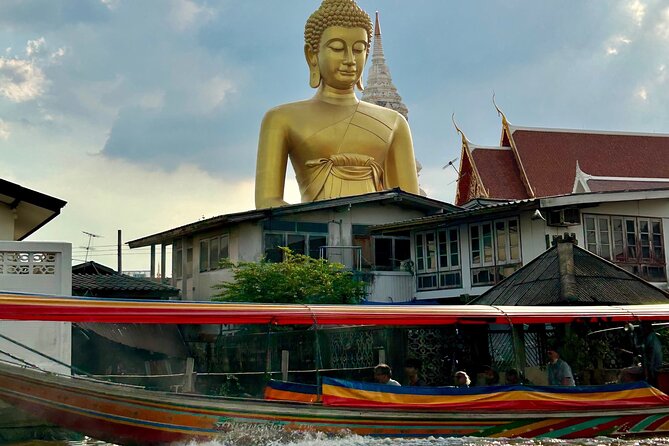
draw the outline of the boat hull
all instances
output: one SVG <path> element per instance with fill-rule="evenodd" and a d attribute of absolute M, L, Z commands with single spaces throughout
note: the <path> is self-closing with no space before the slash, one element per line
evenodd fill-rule
<path fill-rule="evenodd" d="M 125 445 L 165 444 L 192 439 L 205 440 L 232 434 L 240 428 L 263 426 L 282 431 L 307 431 L 395 437 L 448 436 L 579 438 L 602 436 L 622 437 L 669 435 L 669 407 L 647 409 L 565 412 L 457 412 L 362 409 L 259 400 L 245 400 L 156 392 L 125 386 L 51 374 L 0 363 L 0 399 L 50 422 L 97 439 Z"/>

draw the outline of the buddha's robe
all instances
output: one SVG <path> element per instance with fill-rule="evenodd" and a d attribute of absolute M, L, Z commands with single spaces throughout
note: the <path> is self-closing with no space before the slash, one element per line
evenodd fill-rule
<path fill-rule="evenodd" d="M 302 141 L 296 152 L 313 153 L 313 147 L 329 147 L 329 156 L 305 160 L 303 169 L 295 169 L 303 203 L 344 196 L 356 195 L 385 190 L 384 177 L 385 161 L 390 145 L 399 114 L 390 113 L 386 110 L 379 112 L 377 107 L 361 102 L 350 115 L 319 130 Z"/>

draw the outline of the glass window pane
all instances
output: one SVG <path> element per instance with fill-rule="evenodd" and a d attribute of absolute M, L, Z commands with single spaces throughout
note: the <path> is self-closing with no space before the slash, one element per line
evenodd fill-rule
<path fill-rule="evenodd" d="M 395 267 L 396 269 L 401 267 L 403 262 L 409 261 L 411 257 L 410 250 L 410 241 L 407 239 L 395 239 Z"/>
<path fill-rule="evenodd" d="M 200 241 L 200 263 L 199 268 L 200 272 L 204 272 L 209 270 L 209 244 L 208 240 Z"/>
<path fill-rule="evenodd" d="M 594 217 L 590 216 L 586 216 L 584 217 L 585 221 L 585 229 L 588 230 L 595 230 L 595 221 Z"/>
<path fill-rule="evenodd" d="M 495 233 L 497 248 L 497 260 L 500 262 L 506 262 L 507 258 L 507 240 L 506 223 L 502 221 L 500 222 L 496 222 L 495 225 L 496 233 Z"/>
<path fill-rule="evenodd" d="M 425 233 L 426 253 L 426 268 L 429 272 L 436 269 L 437 261 L 436 257 L 437 249 L 435 237 L 435 233 Z"/>
<path fill-rule="evenodd" d="M 470 233 L 471 255 L 471 261 L 472 265 L 477 265 L 481 264 L 481 253 L 479 233 L 479 229 L 478 225 L 471 225 L 470 228 Z"/>
<path fill-rule="evenodd" d="M 306 236 L 299 234 L 287 234 L 287 246 L 293 253 L 298 254 L 306 254 Z"/>
<path fill-rule="evenodd" d="M 618 218 L 612 218 L 612 228 L 613 250 L 613 256 L 612 260 L 620 262 L 625 260 L 625 256 L 623 226 L 622 219 Z"/>
<path fill-rule="evenodd" d="M 451 267 L 459 267 L 460 265 L 459 247 L 458 236 L 458 229 L 449 229 L 450 251 L 450 263 Z"/>
<path fill-rule="evenodd" d="M 483 259 L 484 263 L 493 263 L 493 242 L 492 223 L 486 223 L 482 225 Z"/>
<path fill-rule="evenodd" d="M 283 254 L 279 247 L 285 246 L 285 239 L 284 234 L 265 234 L 265 257 L 267 261 L 272 262 L 279 262 L 283 261 Z"/>
<path fill-rule="evenodd" d="M 319 236 L 309 235 L 309 256 L 316 259 L 320 258 L 321 252 L 321 248 L 327 245 L 327 237 L 318 235 Z"/>
<path fill-rule="evenodd" d="M 599 232 L 599 240 L 600 248 L 598 254 L 603 258 L 610 260 L 611 258 L 610 236 L 609 231 L 609 222 L 608 218 L 604 217 L 605 218 L 600 217 L 598 220 Z"/>
<path fill-rule="evenodd" d="M 218 269 L 220 260 L 219 253 L 219 238 L 214 238 L 209 241 L 209 261 L 210 269 Z"/>
<path fill-rule="evenodd" d="M 220 238 L 219 254 L 219 259 L 224 260 L 222 259 L 227 259 L 230 257 L 229 252 L 229 237 L 230 236 L 226 235 Z"/>
<path fill-rule="evenodd" d="M 392 239 L 388 238 L 374 238 L 374 253 L 375 265 L 377 269 L 384 270 L 390 270 L 393 266 Z"/>
<path fill-rule="evenodd" d="M 449 267 L 449 254 L 448 249 L 449 245 L 447 237 L 447 233 L 444 229 L 437 232 L 438 239 L 439 259 L 439 268 L 443 268 L 445 269 Z"/>
<path fill-rule="evenodd" d="M 417 271 L 425 271 L 424 252 L 424 234 L 416 234 L 415 242 L 416 248 L 416 267 Z"/>
<path fill-rule="evenodd" d="M 515 261 L 519 261 L 521 257 L 520 254 L 520 248 L 518 220 L 514 219 L 508 222 L 509 239 L 510 253 L 510 260 Z"/>

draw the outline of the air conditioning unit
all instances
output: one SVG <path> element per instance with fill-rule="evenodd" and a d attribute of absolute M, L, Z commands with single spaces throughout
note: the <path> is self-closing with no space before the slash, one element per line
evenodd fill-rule
<path fill-rule="evenodd" d="M 550 226 L 558 226 L 563 227 L 577 225 L 581 224 L 580 215 L 579 209 L 575 208 L 564 208 L 566 209 L 554 210 L 548 212 L 547 224 Z"/>

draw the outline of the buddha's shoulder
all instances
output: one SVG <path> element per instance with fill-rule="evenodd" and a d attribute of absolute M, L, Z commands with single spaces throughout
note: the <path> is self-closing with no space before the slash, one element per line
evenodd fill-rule
<path fill-rule="evenodd" d="M 282 104 L 274 107 L 267 111 L 265 115 L 280 116 L 289 116 L 293 114 L 302 112 L 312 107 L 313 107 L 314 101 L 310 100 L 303 100 L 300 101 Z"/>
<path fill-rule="evenodd" d="M 401 114 L 394 110 L 371 103 L 363 101 L 361 101 L 358 108 L 358 111 L 380 121 L 390 127 L 394 127 L 405 118 Z"/>

